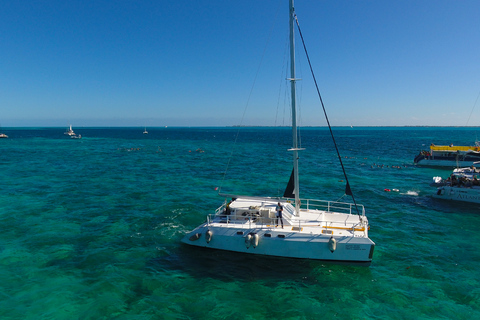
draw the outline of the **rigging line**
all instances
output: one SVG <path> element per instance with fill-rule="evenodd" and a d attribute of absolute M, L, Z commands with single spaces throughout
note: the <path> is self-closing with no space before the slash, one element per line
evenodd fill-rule
<path fill-rule="evenodd" d="M 329 129 L 337 154 L 339 160 L 346 180 L 346 194 L 351 196 L 355 206 L 358 215 L 359 213 L 360 215 L 355 198 L 351 190 L 348 179 L 338 147 L 331 127 L 321 95 L 318 86 L 309 57 L 304 40 L 299 24 L 298 19 L 296 14 L 294 12 L 294 18 L 297 25 L 300 37 L 301 37 L 302 43 L 306 56 L 310 69 L 314 82 L 316 88 L 323 110 Z"/>
<path fill-rule="evenodd" d="M 248 107 L 258 76 L 260 70 L 264 59 L 266 50 L 269 42 L 272 37 L 273 32 L 275 23 L 273 23 L 268 36 L 267 41 L 264 48 L 254 79 L 253 83 L 250 90 L 247 100 L 237 132 L 235 138 L 234 143 L 234 147 L 235 147 L 239 136 L 240 130 L 243 124 Z M 226 177 L 226 175 L 233 157 L 234 151 L 235 148 L 232 148 L 232 150 L 228 159 L 227 165 L 224 172 L 220 185 L 218 189 L 218 194 L 220 194 Z M 277 11 L 275 15 L 274 21 L 276 21 L 278 14 L 280 10 L 280 6 L 278 6 Z"/>
<path fill-rule="evenodd" d="M 466 123 L 466 127 L 467 126 L 470 119 L 477 103 L 480 96 L 480 90 L 479 92 L 476 99 L 471 111 Z"/>

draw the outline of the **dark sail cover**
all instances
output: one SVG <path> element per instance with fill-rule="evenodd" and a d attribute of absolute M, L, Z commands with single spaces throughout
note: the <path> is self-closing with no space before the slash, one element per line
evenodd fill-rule
<path fill-rule="evenodd" d="M 292 172 L 286 188 L 284 193 L 283 197 L 288 198 L 293 198 L 295 197 L 294 182 L 294 172 L 292 169 Z"/>
<path fill-rule="evenodd" d="M 347 182 L 345 192 L 346 195 L 352 196 L 353 194 L 350 187 L 348 180 Z"/>

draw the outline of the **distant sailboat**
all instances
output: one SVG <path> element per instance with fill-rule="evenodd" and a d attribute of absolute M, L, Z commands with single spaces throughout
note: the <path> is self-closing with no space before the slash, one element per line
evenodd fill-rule
<path fill-rule="evenodd" d="M 71 136 L 75 136 L 75 134 L 72 128 L 72 126 L 71 124 L 69 128 L 64 134 Z"/>
<path fill-rule="evenodd" d="M 148 132 L 146 128 L 146 125 L 143 133 L 144 134 L 148 134 Z"/>

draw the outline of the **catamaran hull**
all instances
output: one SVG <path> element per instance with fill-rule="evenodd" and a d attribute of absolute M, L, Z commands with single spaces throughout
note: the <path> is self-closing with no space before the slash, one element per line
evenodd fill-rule
<path fill-rule="evenodd" d="M 453 158 L 447 159 L 429 159 L 425 158 L 419 160 L 414 163 L 419 166 L 432 167 L 448 167 L 452 168 L 461 167 L 468 167 L 474 165 L 474 163 L 480 160 L 480 159 L 476 158 L 471 160 L 468 160 L 458 161 Z"/>
<path fill-rule="evenodd" d="M 328 235 L 315 235 L 304 233 L 279 229 L 272 230 L 260 229 L 228 228 L 211 226 L 205 224 L 188 233 L 181 241 L 186 244 L 201 247 L 252 254 L 282 257 L 307 259 L 354 263 L 359 263 L 367 265 L 371 264 L 375 243 L 368 238 L 352 237 L 332 237 Z"/>
<path fill-rule="evenodd" d="M 480 188 L 478 187 L 467 188 L 459 187 L 444 186 L 437 189 L 437 192 L 433 196 L 434 198 L 448 200 L 460 201 L 474 203 L 480 203 Z"/>

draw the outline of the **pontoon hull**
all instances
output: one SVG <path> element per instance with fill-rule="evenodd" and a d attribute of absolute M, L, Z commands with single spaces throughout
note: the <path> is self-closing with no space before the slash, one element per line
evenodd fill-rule
<path fill-rule="evenodd" d="M 330 235 L 304 233 L 296 231 L 292 231 L 291 227 L 284 229 L 277 228 L 272 230 L 262 229 L 228 228 L 204 224 L 187 234 L 181 241 L 186 244 L 201 247 L 245 253 L 280 257 L 295 258 L 355 263 L 359 263 L 367 265 L 371 263 L 375 244 L 373 241 L 368 238 L 339 236 L 334 238 L 335 248 L 332 253 L 332 240 Z M 254 246 L 254 240 L 247 240 L 248 234 L 252 238 L 256 233 L 259 245 Z M 210 231 L 210 241 L 207 243 L 208 236 L 206 231 Z"/>
<path fill-rule="evenodd" d="M 468 188 L 466 187 L 462 187 L 442 186 L 444 187 L 439 187 L 433 197 L 439 199 L 459 201 L 465 202 L 476 203 L 480 203 L 480 187 L 472 187 Z"/>
<path fill-rule="evenodd" d="M 459 161 L 455 160 L 455 158 L 445 159 L 434 159 L 425 158 L 415 161 L 415 164 L 419 166 L 428 167 L 443 167 L 447 168 L 466 167 L 474 165 L 474 164 L 480 160 L 480 159 L 476 158 L 471 160 L 467 160 Z"/>

